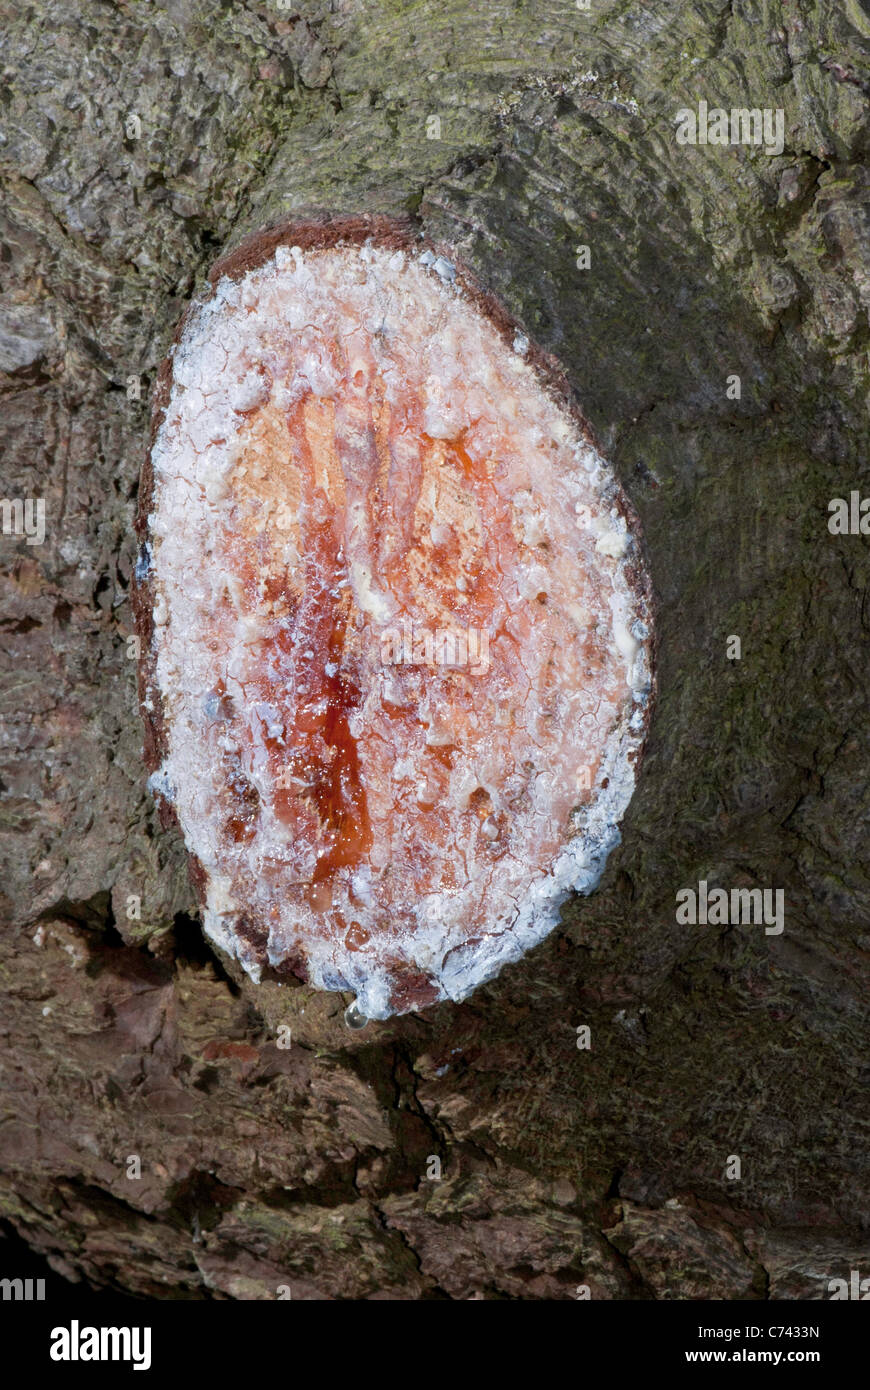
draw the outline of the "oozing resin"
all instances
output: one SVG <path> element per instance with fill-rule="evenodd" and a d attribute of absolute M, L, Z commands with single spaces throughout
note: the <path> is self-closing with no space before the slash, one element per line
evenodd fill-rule
<path fill-rule="evenodd" d="M 445 260 L 388 224 L 354 225 L 296 228 L 236 262 L 186 318 L 164 379 L 146 489 L 141 611 L 149 651 L 144 697 L 158 793 L 172 805 L 197 867 L 205 931 L 257 978 L 263 967 L 293 971 L 322 989 L 354 991 L 359 1014 L 376 1019 L 464 996 L 552 929 L 567 891 L 595 886 L 632 790 L 650 691 L 648 584 L 623 497 L 574 410 L 526 339 Z"/>

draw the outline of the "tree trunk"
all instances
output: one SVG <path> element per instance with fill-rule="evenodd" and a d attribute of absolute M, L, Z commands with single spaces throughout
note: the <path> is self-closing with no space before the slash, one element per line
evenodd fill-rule
<path fill-rule="evenodd" d="M 863 0 L 651 0 L 647 3 L 470 0 L 118 5 L 62 0 L 5 14 L 0 348 L 6 499 L 45 499 L 45 540 L 3 535 L 2 984 L 0 1215 L 65 1276 L 164 1298 L 369 1298 L 609 1298 L 828 1298 L 828 1280 L 867 1264 L 866 1087 L 868 920 L 868 537 L 830 531 L 829 501 L 866 487 L 870 235 L 867 212 L 868 14 Z M 600 889 L 565 908 L 562 929 L 468 1002 L 349 1032 L 341 996 L 247 980 L 202 942 L 180 837 L 160 828 L 145 783 L 128 587 L 136 550 L 132 524 L 148 424 L 148 392 L 186 301 L 214 258 L 261 224 L 315 211 L 408 213 L 459 257 L 563 366 L 643 522 L 658 605 L 658 700 L 640 784 Z M 784 890 L 784 930 L 678 923 L 676 894 L 699 885 Z M 679 143 L 677 112 L 699 104 L 783 114 L 783 143 Z"/>

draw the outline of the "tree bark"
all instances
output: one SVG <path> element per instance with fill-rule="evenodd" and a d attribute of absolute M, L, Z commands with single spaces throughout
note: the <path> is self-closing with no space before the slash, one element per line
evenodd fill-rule
<path fill-rule="evenodd" d="M 0 1057 L 0 1216 L 66 1276 L 161 1298 L 346 1298 L 575 1298 L 583 1285 L 594 1298 L 828 1298 L 827 1281 L 867 1264 L 868 711 L 868 537 L 830 532 L 828 502 L 866 487 L 870 235 L 867 212 L 868 12 L 861 0 L 592 1 L 588 13 L 567 0 L 297 3 L 151 4 L 61 0 L 50 9 L 4 7 L 0 327 L 5 497 L 45 499 L 45 543 L 3 535 L 2 610 L 2 1053 Z M 129 594 L 138 477 L 148 432 L 148 392 L 186 301 L 216 256 L 268 221 L 320 211 L 406 213 L 456 254 L 560 363 L 642 519 L 658 603 L 658 701 L 641 781 L 599 891 L 566 907 L 561 930 L 466 1003 L 348 1032 L 340 996 L 249 981 L 201 940 L 180 837 L 161 828 L 145 786 Z M 785 891 L 785 931 L 678 924 L 675 894 L 699 883 Z M 784 111 L 784 148 L 678 144 L 676 112 L 699 105 Z"/>

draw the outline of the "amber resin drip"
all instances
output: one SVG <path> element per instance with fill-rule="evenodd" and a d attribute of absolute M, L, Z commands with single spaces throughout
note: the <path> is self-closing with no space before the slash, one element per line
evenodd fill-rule
<path fill-rule="evenodd" d="M 293 627 L 294 697 L 286 714 L 287 748 L 285 759 L 313 800 L 324 838 L 311 882 L 329 887 L 336 870 L 357 865 L 371 846 L 371 830 L 356 741 L 349 729 L 349 716 L 361 704 L 361 691 L 344 663 L 350 594 L 344 547 L 345 511 L 336 512 L 319 479 L 338 469 L 338 459 L 313 459 L 305 425 L 307 398 L 288 414 L 288 449 L 301 438 L 301 472 L 307 500 L 300 514 L 302 552 L 304 556 L 305 594 Z M 279 817 L 292 824 L 294 792 L 281 789 L 275 802 Z M 328 908 L 328 895 L 320 894 L 319 903 Z M 284 750 L 275 748 L 278 768 Z"/>
<path fill-rule="evenodd" d="M 390 224 L 298 228 L 229 265 L 212 298 L 188 315 L 167 374 L 154 442 L 147 528 L 152 557 L 146 585 L 151 646 L 145 706 L 160 757 L 154 787 L 171 804 L 199 869 L 205 930 L 250 970 L 293 968 L 321 988 L 354 990 L 360 1013 L 378 1018 L 465 994 L 552 929 L 567 891 L 594 887 L 627 802 L 646 723 L 650 687 L 648 586 L 622 495 L 579 421 L 521 338 L 463 278 Z"/>

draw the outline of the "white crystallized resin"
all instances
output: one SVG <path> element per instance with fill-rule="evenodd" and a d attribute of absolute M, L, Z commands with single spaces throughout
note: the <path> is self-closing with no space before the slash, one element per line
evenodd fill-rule
<path fill-rule="evenodd" d="M 150 532 L 156 692 L 167 752 L 152 785 L 174 806 L 186 843 L 204 869 L 204 928 L 257 979 L 263 966 L 296 962 L 317 988 L 355 991 L 359 1012 L 377 1020 L 442 999 L 460 1000 L 552 930 L 568 890 L 590 891 L 598 880 L 630 798 L 651 683 L 646 585 L 636 541 L 627 528 L 614 478 L 566 407 L 529 364 L 527 339 L 502 335 L 442 259 L 373 245 L 340 245 L 305 251 L 285 246 L 241 279 L 222 278 L 210 300 L 191 311 L 174 352 L 170 396 L 152 451 L 154 482 Z"/>

